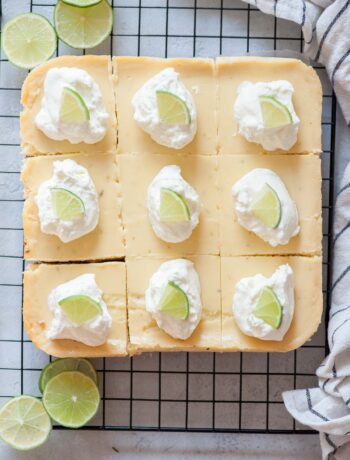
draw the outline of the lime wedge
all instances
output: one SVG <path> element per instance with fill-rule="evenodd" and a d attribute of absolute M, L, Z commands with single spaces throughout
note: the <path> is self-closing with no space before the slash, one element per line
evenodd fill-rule
<path fill-rule="evenodd" d="M 175 318 L 185 320 L 188 318 L 189 312 L 189 304 L 187 296 L 183 290 L 177 285 L 173 282 L 169 281 L 165 288 L 159 303 L 159 310 Z"/>
<path fill-rule="evenodd" d="M 261 291 L 259 297 L 257 305 L 254 310 L 253 313 L 255 316 L 271 326 L 273 329 L 277 329 L 280 327 L 282 320 L 282 308 L 278 299 L 276 295 L 271 287 L 264 287 Z"/>
<path fill-rule="evenodd" d="M 20 450 L 29 450 L 37 447 L 43 444 L 47 439 L 52 428 L 50 419 L 41 401 L 31 396 L 23 395 L 10 399 L 0 410 L 0 435 L 1 439 L 14 448 Z"/>
<path fill-rule="evenodd" d="M 63 0 L 63 2 L 69 5 L 79 7 L 84 8 L 96 5 L 102 1 L 103 0 Z"/>
<path fill-rule="evenodd" d="M 251 205 L 251 210 L 254 216 L 260 220 L 267 226 L 271 228 L 276 228 L 279 224 L 281 219 L 282 213 L 282 209 L 280 201 L 278 196 L 274 189 L 269 185 L 265 184 L 260 192 L 258 192 Z"/>
<path fill-rule="evenodd" d="M 293 122 L 292 116 L 290 112 L 286 106 L 280 102 L 275 98 L 271 96 L 260 96 L 259 99 L 265 128 L 276 128 L 290 124 Z"/>
<path fill-rule="evenodd" d="M 84 204 L 82 200 L 77 195 L 67 189 L 55 187 L 50 189 L 51 193 L 52 203 L 55 213 L 58 219 L 65 220 L 72 220 L 76 219 L 80 217 L 84 214 L 85 210 Z"/>
<path fill-rule="evenodd" d="M 81 325 L 85 323 L 94 319 L 98 315 L 102 313 L 102 309 L 99 303 L 90 297 L 86 295 L 73 295 L 60 300 L 58 303 L 68 318 L 71 322 L 77 325 Z"/>
<path fill-rule="evenodd" d="M 59 117 L 61 122 L 76 124 L 81 124 L 86 122 L 90 120 L 90 113 L 88 108 L 84 100 L 78 92 L 68 87 L 64 87 L 62 94 L 62 97 Z"/>
<path fill-rule="evenodd" d="M 57 37 L 54 29 L 47 19 L 40 15 L 33 13 L 24 13 L 16 16 L 5 24 L 2 35 L 2 46 L 8 58 L 11 62 L 19 67 L 27 69 L 31 69 L 49 59 L 54 53 L 57 47 Z"/>
<path fill-rule="evenodd" d="M 113 11 L 107 0 L 103 0 L 97 4 L 88 8 L 83 8 L 70 5 L 62 1 L 58 2 L 55 8 L 54 21 L 57 34 L 62 41 L 74 48 L 83 49 L 95 47 L 105 40 L 112 30 L 113 24 Z"/>
<path fill-rule="evenodd" d="M 161 222 L 170 223 L 174 223 L 185 222 L 190 220 L 190 212 L 186 201 L 181 195 L 174 191 L 170 189 L 166 188 L 161 188 L 160 195 L 160 218 Z"/>
<path fill-rule="evenodd" d="M 98 409 L 100 401 L 99 389 L 93 380 L 80 372 L 74 371 L 67 371 L 59 374 L 52 378 L 47 384 L 44 390 L 43 401 L 45 408 L 52 419 L 63 426 L 73 428 L 78 428 L 84 426 L 96 413 Z"/>
<path fill-rule="evenodd" d="M 86 359 L 82 358 L 65 358 L 61 359 L 58 359 L 50 363 L 42 370 L 39 381 L 39 388 L 41 393 L 43 393 L 46 386 L 49 381 L 55 376 L 63 372 L 70 371 L 78 371 L 84 374 L 89 377 L 97 384 L 98 380 L 97 373 L 91 362 Z"/>
<path fill-rule="evenodd" d="M 170 125 L 189 125 L 191 122 L 191 118 L 189 110 L 185 102 L 181 98 L 174 94 L 166 91 L 161 91 L 156 91 L 158 111 L 161 122 Z"/>

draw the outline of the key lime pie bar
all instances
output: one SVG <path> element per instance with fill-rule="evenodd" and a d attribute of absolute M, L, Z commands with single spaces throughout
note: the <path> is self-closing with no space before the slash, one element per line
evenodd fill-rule
<path fill-rule="evenodd" d="M 27 333 L 34 344 L 47 353 L 57 357 L 92 357 L 125 356 L 127 347 L 126 281 L 125 264 L 121 262 L 108 262 L 96 264 L 65 264 L 61 265 L 51 264 L 31 265 L 24 275 L 24 287 L 23 318 Z"/>

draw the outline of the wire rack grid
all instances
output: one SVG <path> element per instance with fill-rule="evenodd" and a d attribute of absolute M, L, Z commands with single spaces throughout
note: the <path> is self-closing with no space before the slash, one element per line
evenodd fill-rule
<path fill-rule="evenodd" d="M 325 330 L 328 316 L 325 312 L 325 319 L 312 340 L 298 350 L 284 354 L 202 353 L 153 353 L 131 358 L 94 360 L 100 379 L 102 402 L 100 412 L 85 429 L 118 430 L 202 431 L 272 433 L 313 433 L 305 427 L 296 424 L 286 411 L 281 398 L 281 391 L 317 385 L 314 372 L 327 350 Z M 264 50 L 272 51 L 282 49 L 302 50 L 303 42 L 300 28 L 294 24 L 265 15 L 237 0 L 115 0 L 112 4 L 115 17 L 114 26 L 110 39 L 92 52 L 115 55 L 198 56 L 236 55 Z M 37 384 L 40 372 L 51 358 L 35 348 L 24 332 L 21 311 L 22 302 L 23 244 L 22 212 L 23 198 L 19 177 L 22 162 L 19 134 L 20 89 L 27 72 L 15 68 L 2 54 L 0 60 L 0 319 L 0 404 L 20 392 L 40 396 Z M 324 87 L 323 120 L 323 206 L 324 228 L 324 305 L 329 307 L 331 271 L 331 232 L 332 220 L 336 102 L 323 67 L 315 66 Z M 52 20 L 54 0 L 25 1 L 16 6 L 11 0 L 2 0 L 2 22 L 18 12 L 31 11 L 43 14 Z M 58 54 L 77 54 L 77 52 L 59 42 Z"/>

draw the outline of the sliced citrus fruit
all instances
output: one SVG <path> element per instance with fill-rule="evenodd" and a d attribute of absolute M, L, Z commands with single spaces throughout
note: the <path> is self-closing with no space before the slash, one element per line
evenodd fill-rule
<path fill-rule="evenodd" d="M 52 378 L 47 384 L 44 390 L 43 401 L 46 410 L 53 420 L 66 427 L 77 428 L 84 426 L 96 413 L 98 409 L 100 401 L 100 397 L 99 390 L 95 382 L 89 377 L 80 372 L 74 371 L 67 371 L 59 374 Z"/>
<path fill-rule="evenodd" d="M 253 200 L 251 206 L 251 210 L 254 216 L 260 220 L 266 225 L 271 228 L 275 228 L 279 225 L 281 218 L 282 214 L 282 210 L 281 203 L 277 194 L 273 188 L 269 185 L 265 184 L 260 192 L 259 191 Z"/>
<path fill-rule="evenodd" d="M 181 98 L 174 94 L 166 91 L 161 91 L 156 91 L 158 111 L 161 122 L 170 125 L 189 125 L 191 122 L 191 118 L 189 110 L 185 102 Z"/>
<path fill-rule="evenodd" d="M 77 371 L 81 372 L 89 377 L 96 383 L 98 382 L 97 372 L 92 364 L 89 360 L 82 358 L 64 358 L 62 359 L 58 359 L 50 363 L 42 370 L 39 381 L 39 388 L 41 393 L 43 393 L 47 383 L 55 376 L 62 372 L 69 371 Z"/>
<path fill-rule="evenodd" d="M 102 1 L 103 0 L 63 0 L 63 2 L 69 5 L 83 8 L 90 7 L 96 5 Z"/>
<path fill-rule="evenodd" d="M 277 329 L 280 327 L 282 319 L 282 308 L 280 303 L 276 295 L 271 287 L 264 287 L 261 291 L 259 297 L 257 305 L 253 312 L 254 316 L 255 316 L 271 326 L 273 329 Z"/>
<path fill-rule="evenodd" d="M 50 419 L 41 401 L 31 396 L 23 395 L 10 399 L 0 410 L 0 435 L 1 439 L 14 448 L 20 450 L 29 450 L 37 447 L 43 444 L 47 439 L 52 428 Z"/>
<path fill-rule="evenodd" d="M 286 106 L 280 102 L 273 96 L 260 96 L 259 99 L 265 128 L 276 128 L 290 124 L 293 122 L 292 116 L 290 112 Z"/>
<path fill-rule="evenodd" d="M 190 220 L 190 212 L 186 201 L 183 196 L 176 192 L 168 188 L 161 188 L 160 195 L 160 218 L 161 222 L 170 223 L 174 223 L 185 222 Z"/>
<path fill-rule="evenodd" d="M 165 288 L 160 300 L 159 305 L 159 310 L 175 318 L 185 320 L 188 318 L 189 312 L 189 304 L 187 296 L 185 293 L 178 285 L 171 281 L 169 281 Z"/>
<path fill-rule="evenodd" d="M 80 94 L 76 91 L 68 87 L 64 87 L 62 94 L 62 98 L 59 115 L 60 121 L 67 123 L 77 124 L 81 124 L 86 122 L 90 120 L 90 113 L 88 108 L 84 100 Z"/>
<path fill-rule="evenodd" d="M 65 220 L 72 220 L 76 219 L 80 217 L 84 214 L 85 210 L 84 204 L 82 200 L 77 195 L 70 191 L 66 189 L 57 187 L 50 188 L 51 193 L 52 203 L 54 210 L 55 214 L 58 219 Z"/>
<path fill-rule="evenodd" d="M 98 315 L 102 313 L 102 309 L 99 303 L 90 297 L 86 295 L 73 295 L 62 299 L 58 302 L 61 308 L 71 322 L 77 325 L 80 325 L 92 320 Z"/>
<path fill-rule="evenodd" d="M 59 0 L 55 8 L 54 21 L 57 34 L 61 40 L 73 48 L 84 49 L 95 47 L 105 40 L 111 33 L 113 25 L 113 13 L 112 8 L 106 0 L 102 0 L 97 4 L 88 8 L 83 8 L 71 5 Z"/>
<path fill-rule="evenodd" d="M 39 14 L 31 13 L 25 13 L 16 16 L 5 24 L 2 35 L 2 46 L 9 60 L 14 64 L 22 68 L 31 69 L 41 64 L 50 58 L 54 53 L 57 47 L 57 37 L 54 29 L 47 19 Z"/>

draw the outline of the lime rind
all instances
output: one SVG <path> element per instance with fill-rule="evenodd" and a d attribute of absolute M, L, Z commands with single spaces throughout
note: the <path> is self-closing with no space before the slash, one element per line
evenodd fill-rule
<path fill-rule="evenodd" d="M 169 281 L 166 286 L 161 297 L 159 304 L 159 310 L 163 313 L 167 314 L 177 319 L 186 320 L 189 315 L 189 303 L 188 298 L 186 294 L 177 284 L 172 281 Z"/>
<path fill-rule="evenodd" d="M 94 6 L 101 2 L 103 0 L 62 0 L 63 2 L 71 6 L 73 6 L 81 8 L 85 8 L 89 7 Z"/>
<path fill-rule="evenodd" d="M 191 117 L 189 109 L 185 101 L 175 94 L 170 92 L 161 90 L 156 90 L 157 103 L 158 111 L 161 122 L 170 125 L 190 125 L 191 121 Z"/>
<path fill-rule="evenodd" d="M 277 296 L 272 288 L 268 286 L 266 286 L 261 290 L 257 304 L 257 305 L 253 311 L 254 316 L 260 319 L 269 325 L 274 329 L 278 329 L 281 325 L 282 319 L 283 314 L 282 307 Z"/>
<path fill-rule="evenodd" d="M 99 315 L 102 314 L 102 308 L 100 304 L 91 297 L 86 295 L 79 294 L 63 298 L 58 303 L 61 308 L 64 312 L 68 319 L 73 323 L 77 325 L 81 325 L 93 320 Z"/>
<path fill-rule="evenodd" d="M 57 47 L 57 35 L 53 27 L 46 17 L 36 13 L 19 14 L 14 17 L 5 24 L 2 34 L 2 47 L 9 60 L 18 67 L 25 69 L 31 69 L 43 63 L 53 56 Z"/>
<path fill-rule="evenodd" d="M 26 451 L 39 447 L 46 442 L 51 431 L 52 427 L 51 421 L 41 401 L 38 399 L 28 395 L 20 395 L 9 400 L 0 410 L 0 438 L 9 445 L 17 450 Z M 11 437 L 11 430 L 16 430 Z M 24 441 L 28 439 L 27 443 Z"/>
<path fill-rule="evenodd" d="M 186 222 L 190 221 L 191 217 L 190 211 L 187 203 L 185 199 L 182 195 L 171 189 L 167 188 L 161 188 L 160 195 L 160 210 L 159 210 L 161 222 L 168 223 L 177 223 Z"/>
<path fill-rule="evenodd" d="M 60 121 L 68 123 L 83 123 L 90 120 L 90 112 L 82 96 L 78 92 L 73 89 L 68 87 L 64 87 L 62 94 L 62 100 L 60 110 Z"/>
<path fill-rule="evenodd" d="M 280 200 L 277 193 L 270 185 L 266 183 L 260 192 L 258 192 L 251 205 L 251 210 L 254 216 L 256 217 L 269 227 L 274 229 L 277 228 L 280 223 L 282 216 L 282 208 Z"/>
<path fill-rule="evenodd" d="M 84 203 L 79 196 L 67 189 L 60 187 L 53 187 L 49 190 L 51 191 L 52 203 L 54 210 L 55 214 L 57 218 L 63 220 L 67 220 L 67 221 L 76 219 L 82 216 L 85 212 L 85 207 Z"/>
<path fill-rule="evenodd" d="M 267 129 L 276 128 L 282 127 L 293 123 L 293 119 L 291 114 L 287 106 L 280 102 L 279 100 L 272 96 L 259 96 L 260 105 L 262 113 L 264 124 Z"/>

